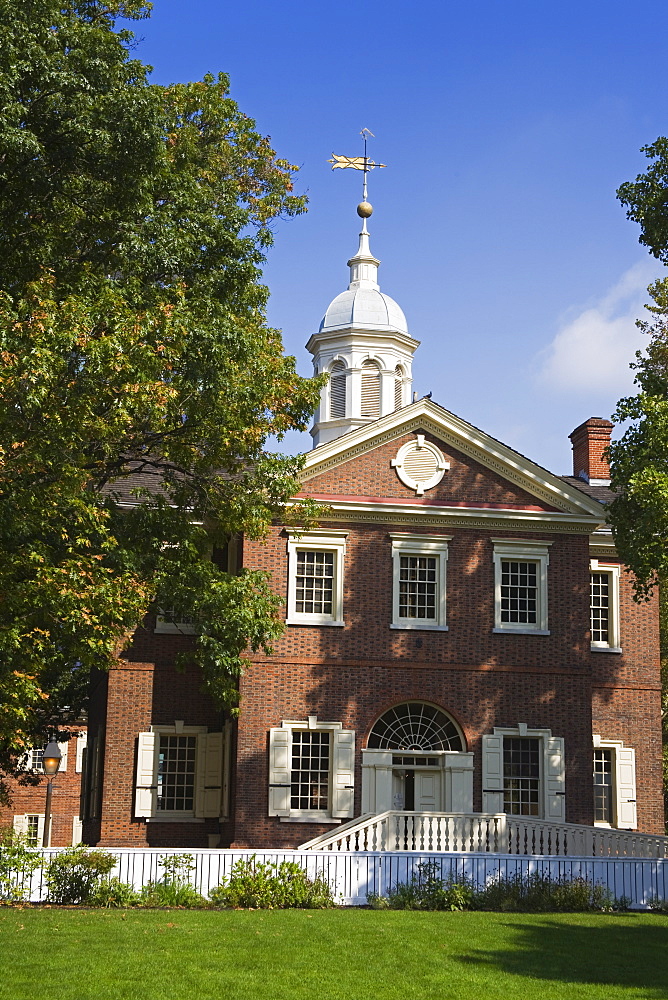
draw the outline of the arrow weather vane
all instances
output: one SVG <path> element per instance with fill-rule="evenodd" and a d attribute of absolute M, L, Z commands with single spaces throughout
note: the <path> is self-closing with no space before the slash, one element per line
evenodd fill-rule
<path fill-rule="evenodd" d="M 339 168 L 350 168 L 364 171 L 363 188 L 363 201 L 367 202 L 367 176 L 368 172 L 376 167 L 381 168 L 387 167 L 381 163 L 377 163 L 367 157 L 367 141 L 368 137 L 375 137 L 371 131 L 363 127 L 360 133 L 362 135 L 364 143 L 364 155 L 356 157 L 349 157 L 332 153 L 332 158 L 327 161 L 332 164 L 332 170 Z"/>

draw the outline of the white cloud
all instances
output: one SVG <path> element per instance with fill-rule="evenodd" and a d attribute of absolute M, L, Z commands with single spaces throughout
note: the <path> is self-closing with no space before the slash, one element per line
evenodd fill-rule
<path fill-rule="evenodd" d="M 537 358 L 537 381 L 544 387 L 576 393 L 602 391 L 614 398 L 632 392 L 634 374 L 629 368 L 637 350 L 646 347 L 647 339 L 636 327 L 635 321 L 647 314 L 643 307 L 648 302 L 647 285 L 657 277 L 661 266 L 656 261 L 646 260 L 631 267 L 599 300 L 564 323 L 549 346 Z"/>

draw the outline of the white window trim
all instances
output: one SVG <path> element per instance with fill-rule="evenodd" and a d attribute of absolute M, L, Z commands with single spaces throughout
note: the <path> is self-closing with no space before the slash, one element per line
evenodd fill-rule
<path fill-rule="evenodd" d="M 173 620 L 169 613 L 165 614 L 157 613 L 156 618 L 154 633 L 161 634 L 196 635 L 200 633 L 200 627 L 197 623 L 180 620 Z"/>
<path fill-rule="evenodd" d="M 446 573 L 448 554 L 448 542 L 452 540 L 452 536 L 403 533 L 391 533 L 393 570 L 392 629 L 406 629 L 440 631 L 447 631 Z M 437 587 L 436 616 L 434 620 L 406 618 L 400 617 L 400 578 L 401 556 L 432 556 L 437 558 Z"/>
<path fill-rule="evenodd" d="M 310 716 L 305 720 L 283 720 L 280 727 L 270 730 L 269 793 L 269 815 L 278 817 L 282 823 L 316 823 L 339 824 L 344 820 L 352 818 L 354 802 L 354 760 L 355 738 L 354 731 L 344 730 L 341 722 L 318 721 L 317 716 Z M 290 804 L 290 777 L 292 770 L 292 731 L 329 731 L 332 735 L 330 742 L 329 803 L 328 810 L 307 810 L 293 809 Z M 348 741 L 348 767 L 337 768 L 337 739 Z M 279 734 L 281 749 L 285 750 L 285 766 L 281 769 L 283 773 L 277 773 L 276 761 L 272 759 L 277 741 L 276 734 Z M 338 811 L 334 805 L 334 798 L 337 792 L 344 798 Z M 333 812 L 339 812 L 339 816 L 334 816 Z"/>
<path fill-rule="evenodd" d="M 540 798 L 541 812 L 539 817 L 524 816 L 520 814 L 508 814 L 519 820 L 540 819 L 557 822 L 565 822 L 565 773 L 564 738 L 553 736 L 551 729 L 531 729 L 526 723 L 518 722 L 517 726 L 512 728 L 494 727 L 493 733 L 482 736 L 483 768 L 483 812 L 502 813 L 504 802 L 503 737 L 538 738 L 541 742 L 540 767 Z M 490 768 L 490 753 L 496 764 Z"/>
<path fill-rule="evenodd" d="M 209 732 L 207 727 L 185 725 L 179 720 L 172 725 L 151 725 L 147 733 L 139 733 L 139 754 L 135 792 L 135 815 L 144 819 L 148 823 L 204 823 L 207 817 L 220 817 L 224 778 L 230 760 L 225 756 L 225 732 Z M 193 810 L 157 811 L 157 768 L 161 734 L 170 735 L 193 735 L 197 737 L 195 764 Z M 152 754 L 152 768 L 144 758 L 145 738 L 155 737 Z"/>
<path fill-rule="evenodd" d="M 600 821 L 594 821 L 594 826 L 606 829 L 637 829 L 636 779 L 635 768 L 635 751 L 620 741 L 602 739 L 600 735 L 593 734 L 593 748 L 613 749 L 613 811 L 614 826 L 606 822 Z M 622 790 L 625 784 L 621 779 L 620 768 L 626 765 L 632 769 L 632 780 L 627 787 L 632 786 L 632 797 L 622 799 Z M 633 814 L 628 816 L 628 823 L 620 825 L 621 817 L 629 811 Z"/>
<path fill-rule="evenodd" d="M 549 565 L 549 548 L 552 542 L 542 540 L 538 541 L 523 539 L 510 539 L 492 538 L 495 580 L 494 587 L 494 607 L 495 621 L 493 632 L 505 634 L 509 633 L 531 635 L 551 635 L 548 626 L 548 590 L 547 569 Z M 501 622 L 501 614 L 502 562 L 507 560 L 530 562 L 536 563 L 538 568 L 537 577 L 537 624 Z"/>
<path fill-rule="evenodd" d="M 621 645 L 619 621 L 620 617 L 620 584 L 621 568 L 619 564 L 601 562 L 594 557 L 590 561 L 590 573 L 604 573 L 609 576 L 609 625 L 608 630 L 610 639 L 607 643 L 591 641 L 591 651 L 596 652 L 606 652 L 619 654 L 623 652 Z"/>
<path fill-rule="evenodd" d="M 341 627 L 345 625 L 343 618 L 344 561 L 348 532 L 336 530 L 317 530 L 301 531 L 294 529 L 288 529 L 287 551 L 288 555 L 288 608 L 286 625 L 312 625 Z M 296 612 L 296 592 L 297 560 L 299 551 L 328 551 L 334 553 L 334 570 L 332 599 L 333 607 L 331 615 Z"/>

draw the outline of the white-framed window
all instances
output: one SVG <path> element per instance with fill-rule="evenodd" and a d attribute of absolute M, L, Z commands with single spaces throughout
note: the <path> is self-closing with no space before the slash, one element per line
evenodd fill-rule
<path fill-rule="evenodd" d="M 620 566 L 616 564 L 605 564 L 596 559 L 590 559 L 590 613 L 591 647 L 592 651 L 622 652 L 619 625 L 619 594 Z"/>
<path fill-rule="evenodd" d="M 156 616 L 155 633 L 162 634 L 170 634 L 193 635 L 198 634 L 199 630 L 199 625 L 195 618 L 186 616 L 181 617 L 177 617 L 174 611 L 170 609 L 159 609 L 159 613 Z"/>
<path fill-rule="evenodd" d="M 28 846 L 35 847 L 41 847 L 43 843 L 45 814 L 22 814 L 13 816 L 13 826 L 14 832 L 25 836 Z"/>
<path fill-rule="evenodd" d="M 404 533 L 392 533 L 390 537 L 392 545 L 393 573 L 393 605 L 391 629 L 447 630 L 446 617 L 446 572 L 448 553 L 448 544 L 452 536 L 438 536 Z"/>
<path fill-rule="evenodd" d="M 285 822 L 336 822 L 353 816 L 354 800 L 354 775 L 355 733 L 351 730 L 344 730 L 341 722 L 322 722 L 314 715 L 302 721 L 283 720 L 281 726 L 269 730 L 269 815 L 278 817 Z"/>
<path fill-rule="evenodd" d="M 494 632 L 542 635 L 549 635 L 548 624 L 548 598 L 547 575 L 550 542 L 521 539 L 513 540 L 493 538 L 495 582 L 495 617 Z"/>
<path fill-rule="evenodd" d="M 43 773 L 43 759 L 44 747 L 32 748 L 28 751 L 22 764 L 23 769 L 27 771 L 34 771 L 38 773 Z M 58 773 L 62 773 L 67 770 L 68 756 L 68 741 L 58 743 L 61 753 L 61 761 L 59 767 Z"/>
<path fill-rule="evenodd" d="M 604 740 L 598 735 L 593 736 L 593 780 L 594 802 L 594 824 L 598 826 L 633 830 L 637 828 L 635 749 L 625 746 L 623 741 Z"/>
<path fill-rule="evenodd" d="M 344 559 L 348 532 L 333 530 L 313 530 L 300 533 L 295 530 L 289 530 L 287 547 L 288 555 L 288 609 L 286 621 L 289 625 L 301 624 L 343 626 L 343 597 Z"/>
<path fill-rule="evenodd" d="M 553 736 L 550 729 L 530 729 L 526 723 L 518 723 L 517 727 L 503 728 L 495 727 L 493 733 L 482 737 L 483 812 L 499 812 L 565 822 L 565 770 L 563 738 Z"/>
<path fill-rule="evenodd" d="M 223 806 L 223 776 L 229 768 L 229 758 L 224 756 L 224 748 L 229 745 L 224 732 L 208 732 L 206 727 L 187 726 L 178 721 L 172 726 L 152 726 L 149 731 L 138 734 L 137 780 L 135 794 L 135 816 L 144 818 L 148 821 L 195 821 L 210 817 L 220 817 Z"/>

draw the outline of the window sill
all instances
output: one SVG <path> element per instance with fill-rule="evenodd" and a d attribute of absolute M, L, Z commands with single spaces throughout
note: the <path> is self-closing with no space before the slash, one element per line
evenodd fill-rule
<path fill-rule="evenodd" d="M 313 813 L 309 814 L 302 814 L 286 817 L 282 816 L 277 818 L 283 823 L 319 823 L 333 825 L 339 825 L 344 821 L 339 818 L 332 818 L 332 816 Z"/>
<path fill-rule="evenodd" d="M 391 623 L 390 628 L 397 630 L 410 630 L 433 631 L 448 631 L 449 627 L 446 625 L 433 624 L 418 622 L 407 621 L 398 623 L 395 622 Z"/>
<path fill-rule="evenodd" d="M 166 823 L 190 823 L 201 824 L 205 822 L 205 819 L 200 817 L 175 815 L 160 815 L 158 816 L 145 817 L 145 821 L 148 823 L 157 823 L 161 822 Z"/>
<path fill-rule="evenodd" d="M 502 634 L 511 635 L 513 634 L 520 635 L 548 636 L 551 634 L 549 630 L 525 628 L 496 627 L 491 631 L 496 634 Z"/>
<path fill-rule="evenodd" d="M 622 647 L 606 646 L 591 644 L 591 652 L 610 653 L 619 654 L 623 653 Z"/>
<path fill-rule="evenodd" d="M 336 627 L 344 627 L 346 622 L 339 620 L 324 620 L 316 618 L 302 617 L 298 618 L 292 617 L 285 620 L 286 625 L 300 625 L 313 626 Z"/>
<path fill-rule="evenodd" d="M 201 634 L 201 629 L 199 626 L 170 624 L 163 624 L 161 625 L 157 625 L 154 629 L 154 634 L 185 635 L 189 636 Z"/>

